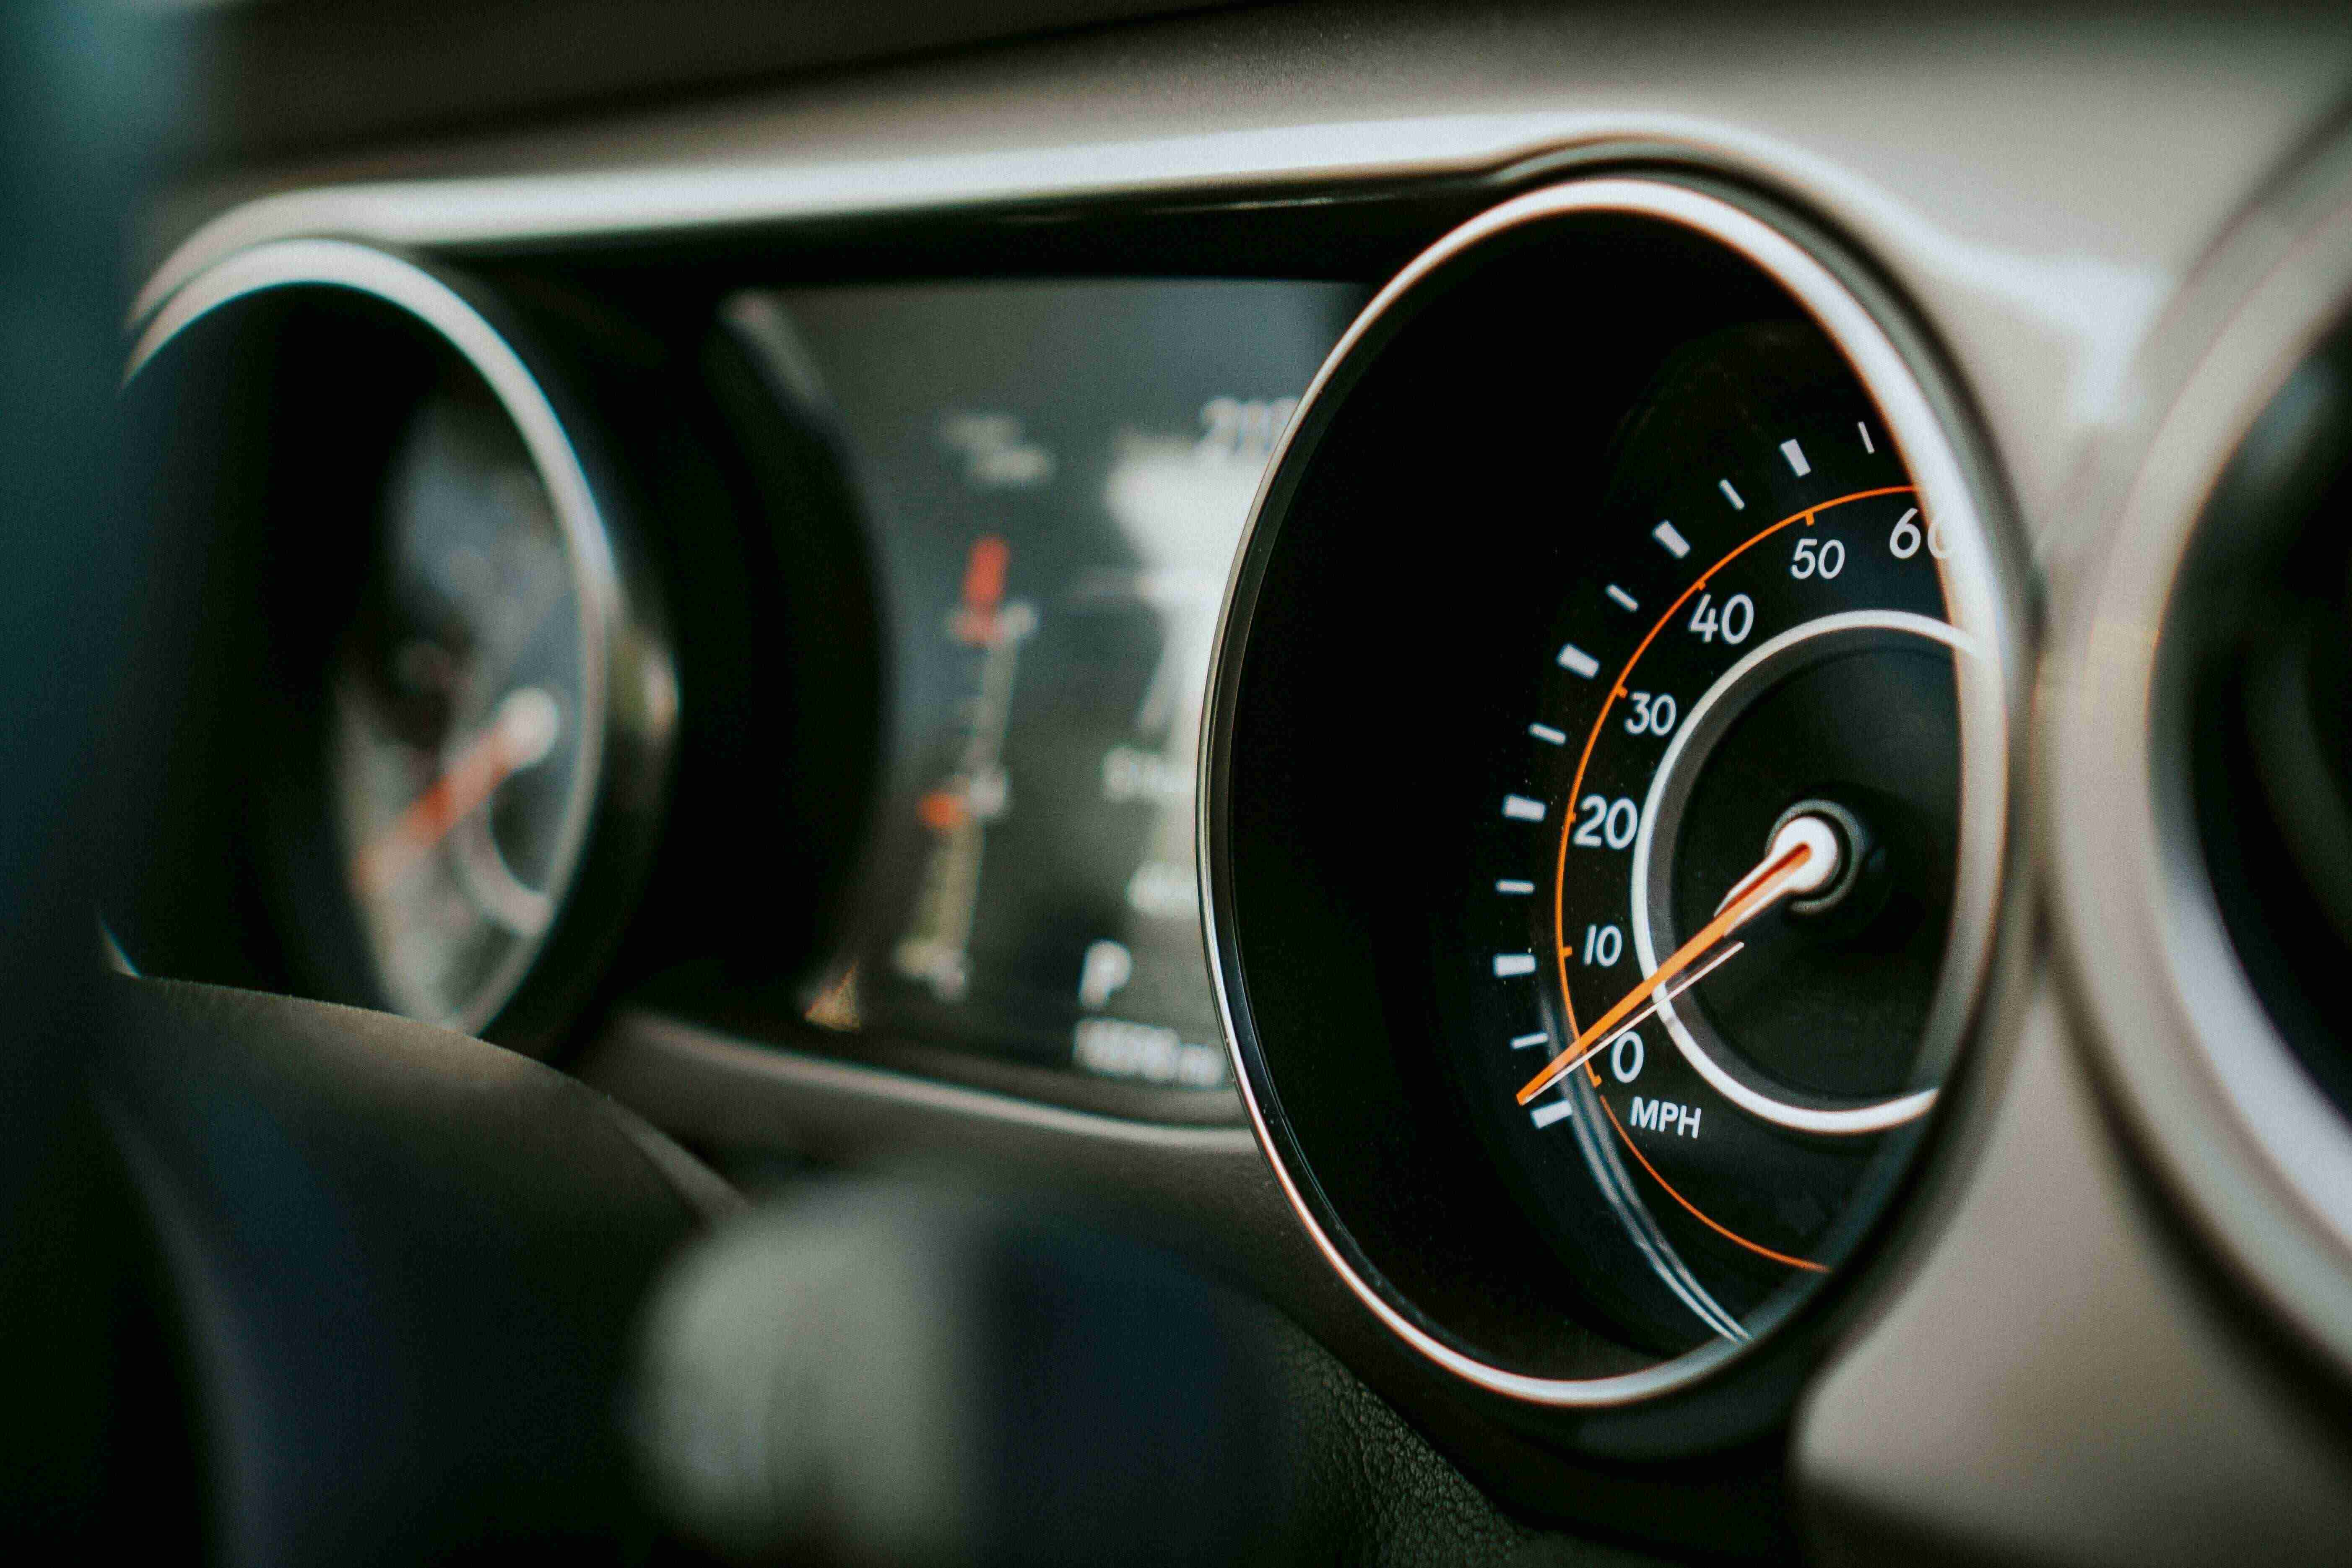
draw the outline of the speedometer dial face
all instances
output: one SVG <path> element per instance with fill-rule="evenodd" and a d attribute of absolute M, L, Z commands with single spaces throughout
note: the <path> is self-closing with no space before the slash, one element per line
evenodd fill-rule
<path fill-rule="evenodd" d="M 1638 1337 L 1664 1352 L 1749 1337 L 1847 1253 L 1938 1094 L 1981 954 L 1972 934 L 1997 847 L 1969 823 L 1966 712 L 1993 674 L 1953 609 L 1963 555 L 1923 503 L 1882 414 L 1816 328 L 1785 321 L 1702 337 L 1672 355 L 1621 430 L 1599 506 L 1574 524 L 1587 543 L 1549 635 L 1527 653 L 1544 671 L 1504 749 L 1441 964 L 1458 979 L 1454 1062 L 1481 1131 L 1526 1205 L 1600 1303 Z"/>

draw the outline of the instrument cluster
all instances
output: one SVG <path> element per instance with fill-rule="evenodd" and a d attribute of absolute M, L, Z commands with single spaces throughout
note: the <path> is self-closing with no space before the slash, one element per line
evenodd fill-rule
<path fill-rule="evenodd" d="M 625 996 L 781 1046 L 1054 1085 L 1122 1082 L 1178 1121 L 1247 1112 L 1302 1220 L 1351 1289 L 1412 1347 L 1471 1383 L 1540 1405 L 1607 1405 L 1674 1392 L 1775 1337 L 1868 1241 L 1917 1154 L 1984 1002 L 2004 891 L 2019 651 L 2012 552 L 1936 366 L 1855 267 L 1768 203 L 1691 178 L 1612 176 L 1541 186 L 1444 235 L 1375 295 L 1348 281 L 1013 279 L 737 288 L 716 295 L 695 352 L 652 359 L 625 311 L 343 241 L 294 240 L 233 254 L 165 300 L 133 356 L 133 400 L 210 398 L 261 428 L 194 491 L 257 512 L 252 588 L 269 607 L 249 733 L 223 738 L 211 847 L 251 876 L 248 960 L 289 986 L 554 1053 L 602 996 Z M 205 973 L 184 920 L 138 906 L 109 912 L 131 963 Z M 352 363 L 374 369 L 365 405 L 335 396 Z"/>

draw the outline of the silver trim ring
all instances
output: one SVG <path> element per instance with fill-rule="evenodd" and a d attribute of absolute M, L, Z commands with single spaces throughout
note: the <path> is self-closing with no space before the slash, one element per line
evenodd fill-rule
<path fill-rule="evenodd" d="M 666 658 L 644 637 L 632 637 L 607 518 L 583 460 L 537 376 L 498 328 L 458 290 L 425 268 L 387 252 L 342 239 L 278 240 L 233 254 L 189 279 L 163 302 L 136 342 L 123 376 L 126 386 L 167 343 L 197 321 L 231 303 L 275 289 L 319 287 L 350 289 L 395 308 L 429 328 L 479 374 L 521 436 L 547 491 L 563 537 L 577 595 L 577 626 L 583 659 L 581 701 L 593 721 L 583 723 L 581 761 L 559 830 L 548 891 L 560 901 L 575 880 L 601 799 L 606 795 L 611 675 L 617 646 L 641 679 L 674 681 Z M 484 1030 L 519 991 L 556 927 L 553 921 L 532 939 L 519 943 L 479 990 L 477 1006 L 446 1024 L 469 1034 Z M 654 745 L 656 760 L 668 741 L 666 722 Z"/>
<path fill-rule="evenodd" d="M 1236 1001 L 1240 959 L 1217 916 L 1216 889 L 1223 871 L 1225 729 L 1251 608 L 1252 562 L 1271 541 L 1266 503 L 1289 467 L 1294 448 L 1358 347 L 1424 279 L 1480 244 L 1523 226 L 1575 214 L 1621 214 L 1673 222 L 1737 252 L 1790 293 L 1843 353 L 1884 416 L 1927 513 L 1944 522 L 1952 557 L 1944 566 L 1946 597 L 1958 625 L 1988 650 L 1982 679 L 1962 681 L 1963 881 L 1954 901 L 1954 960 L 1971 979 L 1956 992 L 1971 1016 L 1990 970 L 2003 868 L 2012 851 L 2009 829 L 2010 716 L 2022 658 L 2023 627 L 1999 589 L 2011 581 L 2005 557 L 1997 556 L 1969 471 L 1924 384 L 1878 318 L 1820 258 L 1753 211 L 1713 192 L 1657 177 L 1602 176 L 1547 187 L 1500 205 L 1447 234 L 1382 289 L 1342 337 L 1314 378 L 1268 464 L 1237 552 L 1220 619 L 1200 749 L 1198 850 L 1203 924 L 1221 1024 L 1252 1127 L 1295 1216 L 1349 1290 L 1389 1330 L 1433 1364 L 1482 1389 L 1528 1404 L 1564 1408 L 1620 1406 L 1694 1384 L 1741 1352 L 1742 1346 L 1724 1338 L 1640 1372 L 1588 1379 L 1545 1378 L 1497 1366 L 1440 1340 L 1386 1298 L 1320 1223 L 1282 1156 L 1249 1070 Z M 1966 879 L 1969 866 L 1985 868 L 1980 879 Z"/>

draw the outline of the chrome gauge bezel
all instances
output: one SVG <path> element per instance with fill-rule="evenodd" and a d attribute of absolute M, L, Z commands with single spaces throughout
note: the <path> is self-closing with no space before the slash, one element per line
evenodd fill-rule
<path fill-rule="evenodd" d="M 1941 520 L 1962 557 L 1945 576 L 1955 622 L 1983 648 L 1986 678 L 1961 700 L 1971 732 L 1965 752 L 1963 882 L 1955 903 L 1952 946 L 1933 1047 L 1954 1056 L 1983 1015 L 2000 932 L 2022 883 L 2014 822 L 2029 638 L 2021 558 L 1989 459 L 1950 379 L 1885 289 L 1825 237 L 1772 203 L 1695 173 L 1601 174 L 1537 190 L 1500 205 L 1446 235 L 1381 289 L 1342 339 L 1313 382 L 1261 485 L 1231 578 L 1218 636 L 1202 754 L 1200 844 L 1203 909 L 1220 1015 L 1252 1125 L 1293 1212 L 1323 1258 L 1361 1305 L 1422 1358 L 1475 1387 L 1527 1405 L 1597 1410 L 1655 1399 L 1706 1381 L 1762 1342 L 1722 1339 L 1641 1369 L 1589 1377 L 1538 1376 L 1503 1364 L 1434 1323 L 1370 1264 L 1286 1132 L 1250 1003 L 1250 986 L 1234 922 L 1233 743 L 1242 671 L 1261 585 L 1290 497 L 1359 366 L 1412 310 L 1422 285 L 1486 243 L 1527 226 L 1584 215 L 1613 215 L 1673 224 L 1744 259 L 1794 298 L 1830 337 L 1879 406 L 1930 514 Z"/>
<path fill-rule="evenodd" d="M 2236 952 L 2207 869 L 2190 776 L 2192 662 L 2178 646 L 2197 552 L 2230 468 L 2287 381 L 2352 310 L 2352 142 L 2338 142 L 2295 173 L 2214 248 L 2142 357 L 2132 382 L 2143 416 L 2113 437 L 2087 468 L 2074 503 L 2105 520 L 2104 542 L 2064 606 L 2066 682 L 2053 691 L 2041 740 L 2049 760 L 2039 805 L 2051 827 L 2057 946 L 2086 1024 L 2084 1031 L 2153 1165 L 2236 1279 L 2249 1284 L 2309 1342 L 2352 1369 L 2352 1122 L 2309 1075 L 2273 1020 Z"/>
<path fill-rule="evenodd" d="M 618 923 L 617 910 L 583 909 L 589 884 L 633 886 L 650 853 L 677 721 L 679 692 L 656 586 L 635 558 L 621 489 L 585 436 L 583 411 L 498 300 L 467 280 L 391 251 L 337 238 L 288 238 L 233 252 L 182 282 L 141 321 L 123 376 L 124 385 L 191 326 L 244 300 L 297 290 L 340 290 L 362 297 L 420 327 L 481 381 L 518 434 L 550 500 L 575 597 L 580 668 L 581 752 L 559 826 L 548 881 L 556 911 L 546 928 L 513 946 L 459 1016 L 431 1021 L 532 1050 L 544 1050 L 582 987 L 580 975 L 551 973 L 550 953 L 579 945 L 601 947 Z"/>

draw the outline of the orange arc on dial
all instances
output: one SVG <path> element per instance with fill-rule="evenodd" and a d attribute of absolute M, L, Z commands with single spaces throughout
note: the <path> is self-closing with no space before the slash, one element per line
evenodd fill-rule
<path fill-rule="evenodd" d="M 1694 594 L 1705 588 L 1717 574 L 1759 542 L 1787 528 L 1840 506 L 1892 494 L 1914 493 L 1916 486 L 1887 486 L 1849 493 L 1793 513 L 1759 531 L 1713 563 L 1676 597 L 1644 636 L 1608 689 L 1583 746 L 1567 798 L 1572 802 L 1580 797 L 1583 779 L 1601 730 L 1633 670 L 1655 639 Z M 1602 1098 L 1596 1095 L 1619 1137 L 1643 1168 L 1682 1207 L 1717 1233 L 1750 1252 L 1795 1268 L 1824 1272 L 1824 1265 L 1786 1255 L 1740 1235 L 1711 1217 L 1677 1190 L 1651 1164 Z M 1554 888 L 1555 962 L 1570 1038 L 1580 1034 L 1567 978 L 1567 963 L 1571 948 L 1565 939 L 1563 921 L 1570 813 L 1565 816 L 1557 855 Z M 1597 1087 L 1598 1072 L 1588 1064 L 1586 1070 Z"/>

